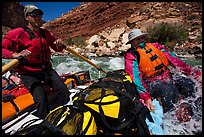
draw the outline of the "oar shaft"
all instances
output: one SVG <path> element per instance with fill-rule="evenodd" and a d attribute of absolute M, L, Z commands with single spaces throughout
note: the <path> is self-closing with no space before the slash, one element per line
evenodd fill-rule
<path fill-rule="evenodd" d="M 4 74 L 15 67 L 15 66 L 19 64 L 19 60 L 18 59 L 14 59 L 2 67 L 2 76 Z"/>
<path fill-rule="evenodd" d="M 103 69 L 92 62 L 83 56 L 79 54 L 75 51 L 72 49 L 68 47 L 66 47 L 66 50 L 79 57 L 82 58 L 82 59 L 90 64 L 100 71 L 105 72 L 103 73 L 107 73 L 107 71 L 103 70 Z"/>
<path fill-rule="evenodd" d="M 108 73 L 108 72 L 104 70 L 100 67 L 95 64 L 83 56 L 79 54 L 75 51 L 72 49 L 68 47 L 67 46 L 66 50 L 77 56 L 81 58 L 85 61 L 93 66 L 100 71 L 105 72 L 103 73 Z M 2 75 L 3 75 L 7 72 L 12 69 L 17 65 L 20 63 L 18 59 L 14 59 L 2 67 Z"/>

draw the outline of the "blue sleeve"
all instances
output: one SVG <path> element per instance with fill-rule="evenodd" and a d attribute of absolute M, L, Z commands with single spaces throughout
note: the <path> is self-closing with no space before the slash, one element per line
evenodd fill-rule
<path fill-rule="evenodd" d="M 172 52 L 168 51 L 170 52 L 168 53 L 174 57 L 176 57 L 176 54 Z"/>
<path fill-rule="evenodd" d="M 132 65 L 133 69 L 133 75 L 134 81 L 133 81 L 137 88 L 137 90 L 139 93 L 146 92 L 146 90 L 144 86 L 144 83 L 141 72 L 139 70 L 138 62 L 136 59 L 133 63 L 133 67 Z"/>

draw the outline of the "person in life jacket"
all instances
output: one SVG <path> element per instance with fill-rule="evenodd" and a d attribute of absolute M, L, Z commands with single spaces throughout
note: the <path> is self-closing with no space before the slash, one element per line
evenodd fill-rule
<path fill-rule="evenodd" d="M 23 61 L 21 60 L 20 64 L 16 67 L 14 69 L 21 77 L 22 82 L 32 95 L 37 106 L 37 113 L 40 118 L 44 118 L 49 111 L 48 109 L 47 98 L 45 92 L 41 83 L 46 81 L 51 86 L 53 90 L 59 92 L 57 99 L 60 103 L 62 105 L 68 102 L 70 93 L 58 74 L 52 67 L 51 61 L 51 54 L 50 47 L 57 52 L 61 52 L 65 47 L 61 39 L 56 40 L 53 34 L 47 30 L 41 28 L 44 22 L 42 19 L 43 14 L 44 14 L 42 10 L 37 7 L 33 5 L 26 5 L 24 8 L 24 16 L 28 23 L 27 27 L 20 27 L 9 31 L 2 41 L 2 58 L 9 59 L 15 59 L 21 57 L 25 58 Z"/>
<path fill-rule="evenodd" d="M 171 109 L 178 100 L 179 97 L 188 97 L 192 95 L 194 91 L 194 82 L 189 78 L 191 77 L 196 79 L 202 83 L 202 73 L 193 67 L 189 66 L 184 62 L 176 57 L 172 52 L 168 51 L 164 46 L 157 43 L 147 43 L 148 33 L 142 33 L 140 29 L 134 29 L 129 33 L 128 37 L 129 41 L 125 44 L 131 44 L 131 48 L 127 50 L 124 56 L 125 62 L 125 72 L 130 75 L 131 78 L 137 87 L 137 91 L 139 92 L 140 98 L 144 100 L 150 110 L 153 111 L 156 109 L 152 103 L 152 97 L 160 100 L 165 113 L 166 112 Z M 177 69 L 181 72 L 190 77 L 188 78 L 179 76 L 177 75 L 173 77 L 172 72 L 171 74 L 169 67 L 171 66 Z"/>

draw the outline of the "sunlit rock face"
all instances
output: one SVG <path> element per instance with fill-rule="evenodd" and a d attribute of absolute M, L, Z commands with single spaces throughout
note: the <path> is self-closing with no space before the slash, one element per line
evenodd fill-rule
<path fill-rule="evenodd" d="M 146 31 L 148 27 L 162 22 L 173 23 L 181 24 L 189 26 L 189 40 L 185 43 L 177 47 L 174 45 L 176 50 L 182 51 L 181 55 L 186 54 L 196 54 L 197 57 L 202 57 L 202 39 L 200 39 L 202 35 L 202 7 L 201 2 L 84 2 L 79 6 L 74 8 L 70 11 L 53 20 L 54 21 L 49 21 L 42 26 L 47 29 L 53 33 L 57 38 L 61 38 L 65 40 L 69 37 L 72 38 L 78 36 L 82 36 L 88 41 L 92 36 L 96 35 L 100 35 L 104 37 L 108 48 L 110 48 L 110 55 L 116 56 L 122 53 L 127 50 L 131 45 L 124 45 L 128 40 L 128 34 L 131 30 L 135 28 L 139 28 L 143 31 Z M 27 23 L 23 16 L 23 6 L 18 2 L 3 2 L 2 5 L 2 36 L 4 37 L 8 30 L 14 28 L 23 26 Z M 83 49 L 81 50 L 82 54 L 85 54 Z M 188 48 L 187 51 L 183 49 Z M 96 52 L 89 52 L 94 54 Z M 79 45 L 75 45 L 76 48 Z M 187 46 L 192 45 L 194 46 Z"/>

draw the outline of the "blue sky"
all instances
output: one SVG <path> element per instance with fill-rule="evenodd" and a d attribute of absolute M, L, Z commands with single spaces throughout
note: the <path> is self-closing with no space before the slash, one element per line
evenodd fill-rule
<path fill-rule="evenodd" d="M 43 18 L 47 23 L 47 21 L 51 21 L 59 17 L 63 14 L 66 13 L 71 10 L 75 7 L 79 6 L 81 2 L 20 2 L 22 6 L 23 5 L 24 6 L 28 4 L 32 4 L 36 6 L 44 12 Z"/>

